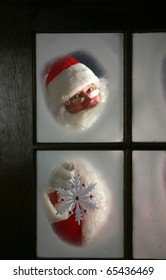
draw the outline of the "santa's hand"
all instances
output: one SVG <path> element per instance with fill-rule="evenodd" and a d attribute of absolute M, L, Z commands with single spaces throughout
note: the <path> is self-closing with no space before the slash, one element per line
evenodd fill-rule
<path fill-rule="evenodd" d="M 72 179 L 76 169 L 75 170 L 75 165 L 71 162 L 66 162 L 62 164 L 63 165 L 53 170 L 50 176 L 49 183 L 50 187 L 54 188 L 55 189 L 60 187 L 61 188 L 65 188 L 66 186 L 66 182 L 68 182 Z"/>

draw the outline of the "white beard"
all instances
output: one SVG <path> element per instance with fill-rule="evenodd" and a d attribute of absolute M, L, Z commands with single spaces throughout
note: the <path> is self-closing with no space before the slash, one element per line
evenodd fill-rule
<path fill-rule="evenodd" d="M 101 78 L 98 85 L 100 91 L 99 93 L 100 97 L 100 101 L 96 106 L 73 114 L 67 111 L 66 110 L 64 106 L 61 106 L 57 116 L 60 123 L 64 126 L 73 130 L 78 131 L 83 131 L 90 128 L 98 119 L 100 116 L 104 108 L 105 102 L 108 95 L 108 85 L 107 87 L 108 82 L 105 78 Z"/>

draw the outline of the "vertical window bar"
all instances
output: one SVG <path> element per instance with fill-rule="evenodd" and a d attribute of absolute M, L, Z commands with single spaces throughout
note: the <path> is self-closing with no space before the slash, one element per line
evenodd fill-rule
<path fill-rule="evenodd" d="M 132 34 L 130 31 L 126 31 L 124 34 L 124 140 L 125 144 L 130 145 L 132 140 Z"/>
<path fill-rule="evenodd" d="M 132 259 L 133 255 L 132 232 L 133 228 L 133 218 L 132 195 L 132 153 L 131 149 L 126 149 L 124 152 L 124 259 Z"/>
<path fill-rule="evenodd" d="M 128 147 L 124 151 L 124 259 L 132 259 L 132 229 L 133 225 L 132 204 L 132 152 L 131 148 L 132 136 L 132 34 L 129 30 L 124 33 L 124 139 L 125 147 Z"/>

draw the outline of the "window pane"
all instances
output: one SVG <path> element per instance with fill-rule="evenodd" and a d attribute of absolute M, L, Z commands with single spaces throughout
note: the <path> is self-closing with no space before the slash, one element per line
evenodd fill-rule
<path fill-rule="evenodd" d="M 133 141 L 166 141 L 166 127 L 165 123 L 166 119 L 166 33 L 148 33 L 144 34 L 134 34 L 133 37 Z"/>
<path fill-rule="evenodd" d="M 119 258 L 123 257 L 123 152 L 97 151 L 39 151 L 37 154 L 37 253 L 38 257 L 51 258 L 98 258 Z M 51 171 L 56 168 L 64 162 L 69 161 L 73 162 L 77 159 L 85 160 L 92 165 L 94 172 L 88 176 L 89 170 L 89 165 L 85 178 L 96 182 L 95 188 L 99 188 L 98 190 L 104 191 L 104 196 L 103 194 L 99 196 L 96 194 L 93 201 L 95 202 L 95 197 L 100 199 L 98 209 L 93 209 L 93 214 L 98 215 L 99 211 L 104 211 L 106 214 L 97 216 L 99 218 L 95 221 L 97 227 L 100 226 L 104 219 L 106 223 L 102 228 L 105 232 L 98 230 L 99 233 L 96 239 L 92 239 L 92 243 L 87 246 L 72 246 L 76 239 L 72 240 L 72 245 L 68 243 L 69 240 L 65 239 L 63 231 L 65 226 L 65 228 L 68 233 L 68 229 L 64 224 L 58 232 L 57 223 L 51 221 L 52 216 L 46 215 L 45 210 L 49 210 L 47 214 L 50 214 L 50 208 L 46 209 L 46 204 L 43 203 L 43 193 L 48 187 L 48 182 Z M 50 186 L 57 183 L 62 184 L 62 177 L 57 176 L 55 172 L 56 176 L 51 177 Z M 83 235 L 84 239 L 82 245 L 93 235 L 94 231 L 89 230 L 87 234 Z M 85 226 L 89 218 L 89 207 L 86 216 L 83 216 L 82 227 Z M 107 208 L 111 211 L 108 216 Z M 50 228 L 52 223 L 55 228 Z M 107 186 L 107 191 L 103 187 Z M 58 174 L 62 174 L 58 170 Z M 106 192 L 107 192 L 107 196 L 105 197 Z M 103 200 L 104 197 L 107 200 Z M 100 204 L 101 201 L 104 204 Z M 92 225 L 94 221 L 92 220 Z"/>
<path fill-rule="evenodd" d="M 134 225 L 133 238 L 134 258 L 157 259 L 165 259 L 166 257 L 166 189 L 166 153 L 161 151 L 139 151 L 133 153 L 133 202 L 134 212 L 133 219 Z"/>
<path fill-rule="evenodd" d="M 123 34 L 115 33 L 107 34 L 83 34 L 36 34 L 36 74 L 37 96 L 37 142 L 97 142 L 122 141 L 123 135 Z M 60 89 L 64 93 L 69 87 L 66 82 L 66 73 L 68 73 L 69 67 L 66 69 L 65 76 L 63 71 L 59 74 L 53 74 L 54 78 L 51 76 L 47 81 L 46 77 L 52 64 L 57 58 L 71 55 L 78 60 L 80 68 L 84 64 L 94 72 L 99 79 L 100 83 L 99 87 L 100 93 L 100 101 L 97 106 L 90 109 L 81 111 L 80 114 L 74 114 L 70 112 L 66 112 L 68 107 L 63 104 L 60 108 L 59 101 L 61 105 L 62 98 L 58 97 L 58 93 L 61 97 Z M 90 76 L 89 72 L 87 71 L 81 82 L 71 80 L 72 94 L 76 91 L 80 92 L 80 82 L 84 89 L 86 77 L 88 83 L 93 80 Z M 52 85 L 53 89 L 49 95 L 48 101 L 48 91 Z M 75 131 L 79 121 L 79 129 Z M 49 82 L 45 88 L 45 81 Z M 59 87 L 59 80 L 61 83 Z M 68 97 L 67 93 L 64 95 Z M 53 80 L 55 83 L 51 83 Z M 82 132 L 80 128 L 84 130 Z"/>

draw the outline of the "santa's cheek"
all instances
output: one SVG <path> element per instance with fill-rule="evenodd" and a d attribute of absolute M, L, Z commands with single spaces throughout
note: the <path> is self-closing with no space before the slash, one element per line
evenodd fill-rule
<path fill-rule="evenodd" d="M 83 104 L 84 108 L 89 107 L 87 108 L 92 107 L 93 107 L 97 105 L 100 101 L 100 96 L 99 95 L 91 99 L 85 99 L 84 103 Z"/>
<path fill-rule="evenodd" d="M 99 95 L 94 98 L 94 99 L 96 103 L 99 103 L 101 100 L 100 95 Z"/>

